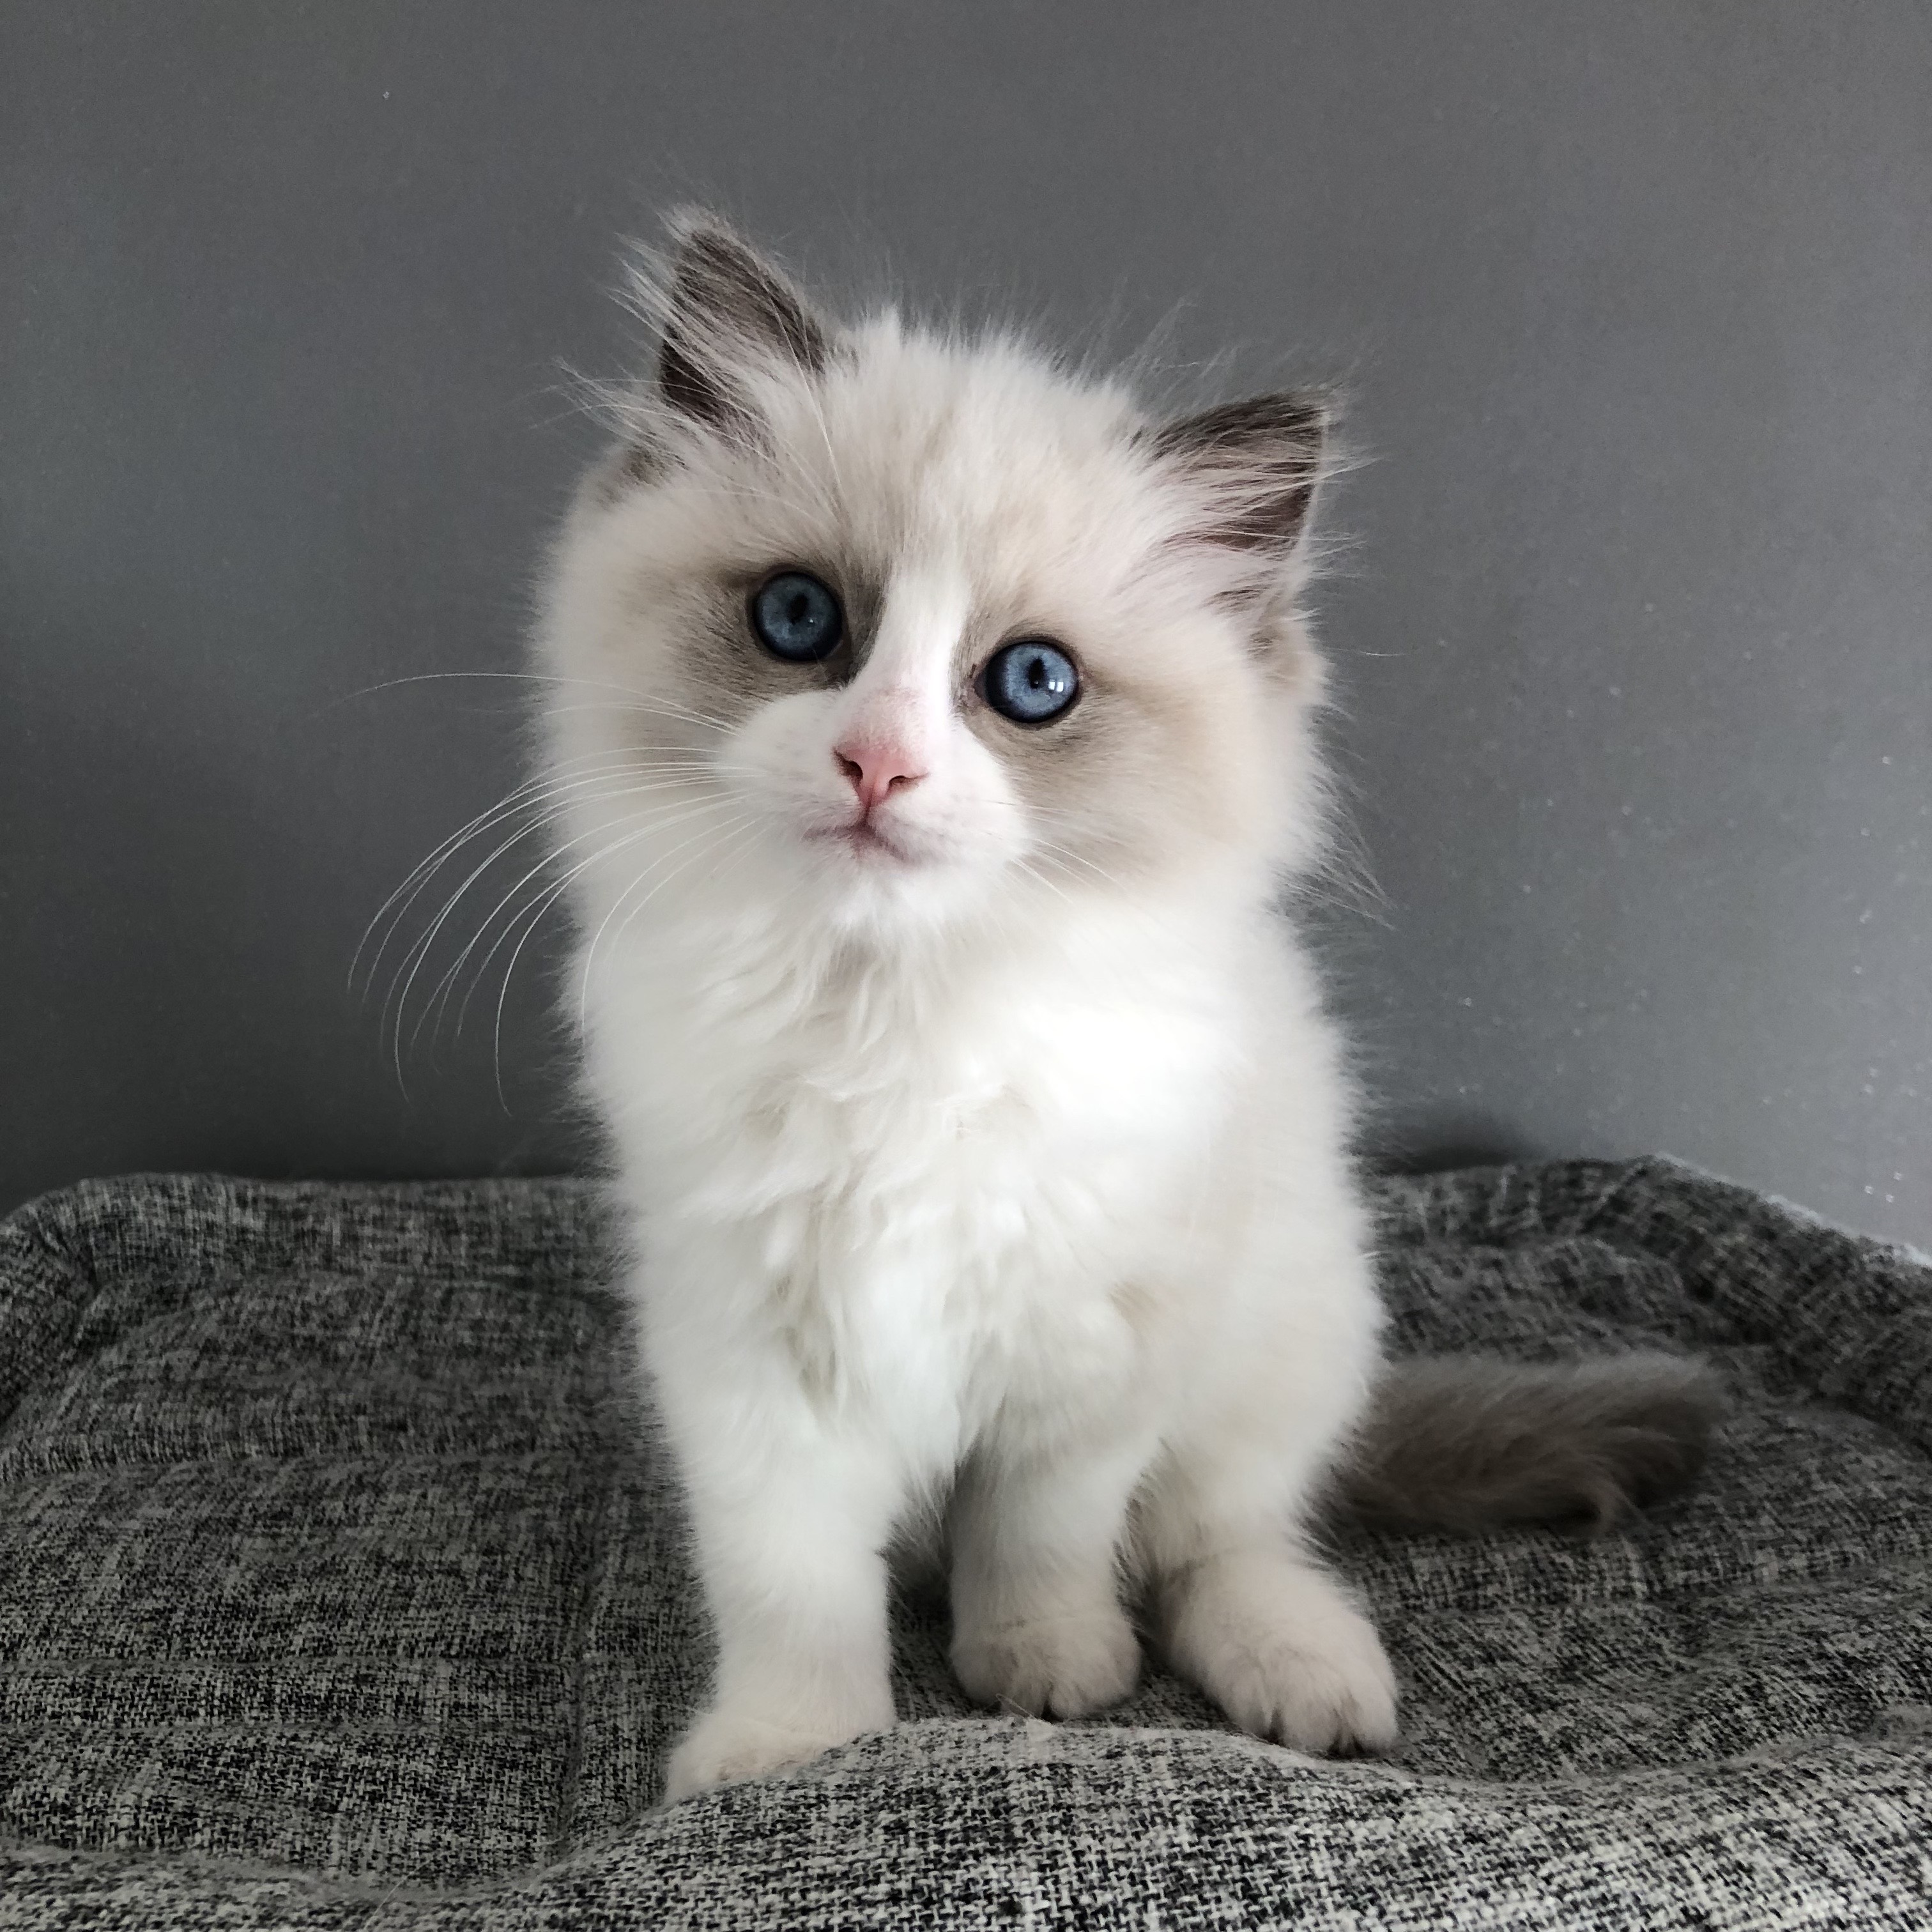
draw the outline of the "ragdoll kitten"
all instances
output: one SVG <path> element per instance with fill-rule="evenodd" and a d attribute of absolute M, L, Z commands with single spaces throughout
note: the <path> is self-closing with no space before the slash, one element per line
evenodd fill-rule
<path fill-rule="evenodd" d="M 683 1483 L 719 1649 L 713 1696 L 670 1760 L 672 1796 L 788 1765 L 890 1724 L 886 1551 L 910 1520 L 944 1504 L 958 1680 L 985 1703 L 1072 1717 L 1122 1699 L 1141 1667 L 1134 1606 L 1166 1660 L 1250 1731 L 1316 1752 L 1390 1744 L 1396 1686 L 1372 1625 L 1310 1543 L 1311 1516 L 1331 1478 L 1372 1513 L 1454 1525 L 1596 1509 L 1688 1479 L 1708 1415 L 1696 1372 L 1656 1359 L 1540 1372 L 1478 1363 L 1384 1369 L 1337 1040 L 1278 898 L 1319 846 L 1321 774 L 1310 724 L 1322 671 L 1298 608 L 1325 428 L 1318 400 L 1278 394 L 1156 421 L 1119 384 L 1075 378 L 1008 338 L 967 343 L 880 316 L 840 328 L 725 227 L 701 216 L 680 224 L 669 275 L 646 288 L 662 337 L 655 376 L 622 399 L 622 440 L 584 488 L 557 550 L 537 648 L 554 692 L 542 778 L 563 814 L 590 1084 L 613 1142 L 636 1256 L 628 1296 Z"/>

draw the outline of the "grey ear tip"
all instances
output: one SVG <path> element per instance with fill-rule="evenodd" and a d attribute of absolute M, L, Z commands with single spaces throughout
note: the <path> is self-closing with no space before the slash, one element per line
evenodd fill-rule
<path fill-rule="evenodd" d="M 723 214 L 701 204 L 686 204 L 674 209 L 666 216 L 665 226 L 670 239 L 668 254 L 674 277 L 680 280 L 688 276 L 706 281 L 719 277 L 771 278 L 774 269 L 743 231 Z"/>
<path fill-rule="evenodd" d="M 1182 459 L 1268 460 L 1286 455 L 1298 461 L 1317 460 L 1339 415 L 1335 403 L 1327 391 L 1305 388 L 1269 392 L 1145 424 L 1139 434 L 1157 454 Z"/>
<path fill-rule="evenodd" d="M 681 246 L 697 238 L 716 236 L 743 244 L 744 237 L 738 226 L 716 209 L 704 203 L 694 201 L 678 203 L 668 208 L 664 218 L 664 227 L 675 244 Z"/>
<path fill-rule="evenodd" d="M 1327 428 L 1340 412 L 1341 400 L 1339 390 L 1332 385 L 1319 382 L 1294 384 L 1280 392 L 1285 404 L 1300 411 L 1320 427 Z"/>

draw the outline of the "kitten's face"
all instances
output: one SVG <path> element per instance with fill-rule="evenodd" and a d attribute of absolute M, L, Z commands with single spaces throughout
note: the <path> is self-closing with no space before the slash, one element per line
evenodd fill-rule
<path fill-rule="evenodd" d="M 556 670 L 586 682 L 558 752 L 668 773 L 640 810 L 678 819 L 686 844 L 728 823 L 700 866 L 768 892 L 773 868 L 833 923 L 879 925 L 982 914 L 1018 896 L 1136 892 L 1153 879 L 1288 856 L 1302 801 L 1300 716 L 1316 689 L 1316 664 L 1291 611 L 1292 554 L 1314 476 L 1313 418 L 1281 404 L 1264 420 L 1227 412 L 1153 430 L 1120 389 L 1070 382 L 1008 344 L 964 350 L 881 321 L 842 334 L 814 320 L 776 272 L 715 228 L 692 232 L 669 298 L 664 362 L 634 446 L 615 457 L 586 490 L 562 550 L 547 643 Z M 1270 470 L 1244 446 L 1272 440 Z M 638 841 L 662 865 L 662 840 Z"/>

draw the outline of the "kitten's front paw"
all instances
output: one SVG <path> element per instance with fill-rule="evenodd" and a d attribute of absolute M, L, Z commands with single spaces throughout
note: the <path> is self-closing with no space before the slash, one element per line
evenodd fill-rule
<path fill-rule="evenodd" d="M 1310 1753 L 1324 1754 L 1388 1749 L 1398 1738 L 1396 1690 L 1392 1674 L 1372 1631 L 1361 1643 L 1316 1650 L 1291 1632 L 1258 1633 L 1223 1642 L 1191 1672 L 1238 1725 L 1252 1734 Z"/>
<path fill-rule="evenodd" d="M 717 1707 L 701 1715 L 670 1756 L 667 1771 L 664 1798 L 668 1802 L 720 1785 L 806 1762 L 872 1726 L 862 1723 L 844 1727 L 799 1728 L 728 1708 Z"/>
<path fill-rule="evenodd" d="M 1081 1717 L 1118 1702 L 1133 1690 L 1142 1662 L 1138 1641 L 1126 1617 L 1116 1608 L 1084 1616 L 1039 1620 L 963 1633 L 955 1638 L 951 1654 L 955 1673 L 969 1695 L 980 1702 L 1061 1718 Z"/>
<path fill-rule="evenodd" d="M 1397 1742 L 1397 1690 L 1393 1672 L 1373 1625 L 1334 1586 L 1314 1572 L 1288 1570 L 1273 1591 L 1256 1590 L 1252 1577 L 1198 1576 L 1172 1608 L 1168 1642 L 1174 1666 L 1212 1697 L 1237 1724 L 1256 1736 L 1316 1754 L 1387 1750 Z"/>

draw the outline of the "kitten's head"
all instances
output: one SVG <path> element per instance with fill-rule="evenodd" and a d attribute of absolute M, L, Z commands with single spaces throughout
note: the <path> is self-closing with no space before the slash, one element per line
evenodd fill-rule
<path fill-rule="evenodd" d="M 832 926 L 896 930 L 1029 903 L 1215 881 L 1255 894 L 1306 857 L 1316 814 L 1306 715 L 1320 688 L 1319 667 L 1298 613 L 1308 514 L 1324 461 L 1324 409 L 1307 396 L 1273 395 L 1166 422 L 1149 416 L 1123 386 L 1072 377 L 1009 338 L 962 342 L 906 327 L 890 312 L 849 328 L 824 319 L 776 268 L 712 218 L 680 223 L 668 274 L 643 286 L 662 335 L 655 376 L 620 399 L 622 442 L 586 484 L 560 546 L 542 646 L 560 689 L 550 777 L 575 787 L 594 837 L 628 839 L 634 874 L 694 872 L 718 892 L 784 896 Z"/>

